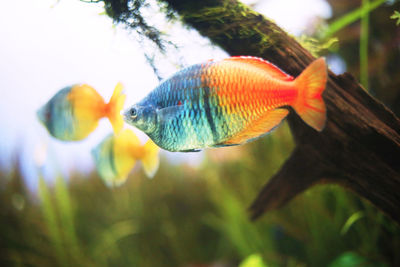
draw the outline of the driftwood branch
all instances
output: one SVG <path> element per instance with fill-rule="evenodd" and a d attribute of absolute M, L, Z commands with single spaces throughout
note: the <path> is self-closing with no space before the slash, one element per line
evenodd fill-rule
<path fill-rule="evenodd" d="M 319 182 L 320 178 L 324 176 L 323 169 L 313 167 L 320 163 L 318 161 L 319 156 L 312 147 L 300 145 L 296 147 L 289 159 L 284 163 L 279 172 L 273 176 L 259 194 L 256 200 L 250 208 L 253 218 L 257 218 L 267 210 L 275 209 L 290 201 L 292 197 L 305 190 L 314 184 Z"/>
<path fill-rule="evenodd" d="M 250 208 L 251 216 L 257 218 L 266 211 L 282 206 L 295 196 L 311 186 L 322 181 L 340 184 L 352 190 L 370 201 L 400 224 L 400 122 L 390 110 L 366 92 L 350 74 L 336 76 L 330 71 L 327 88 L 323 96 L 327 105 L 328 119 L 325 129 L 320 133 L 305 125 L 293 111 L 288 119 L 297 147 L 278 173 L 272 177 L 262 190 Z M 315 59 L 312 55 L 295 40 L 273 23 L 236 0 L 209 0 L 199 1 L 165 0 L 169 6 L 179 13 L 184 21 L 232 55 L 250 55 L 262 57 L 281 67 L 291 75 L 296 76 Z"/>
<path fill-rule="evenodd" d="M 282 206 L 295 196 L 315 184 L 323 182 L 337 183 L 352 190 L 370 201 L 400 224 L 400 122 L 391 111 L 367 93 L 350 74 L 336 76 L 330 71 L 327 88 L 323 95 L 327 108 L 328 121 L 323 132 L 317 132 L 304 124 L 295 112 L 291 112 L 288 119 L 297 147 L 278 173 L 274 175 L 261 191 L 250 208 L 251 218 L 256 218 L 267 211 Z M 177 12 L 185 23 L 198 30 L 198 32 L 232 55 L 250 55 L 262 57 L 277 65 L 293 76 L 299 75 L 315 58 L 295 40 L 272 22 L 236 0 L 205 0 L 199 1 L 177 0 L 164 0 L 170 8 Z M 110 16 L 116 21 L 125 21 L 120 18 L 141 18 L 134 9 L 130 9 L 128 1 L 103 0 Z"/>

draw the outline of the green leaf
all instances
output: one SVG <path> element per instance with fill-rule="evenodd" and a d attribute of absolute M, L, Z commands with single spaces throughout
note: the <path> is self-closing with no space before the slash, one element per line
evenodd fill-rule
<path fill-rule="evenodd" d="M 40 176 L 39 183 L 38 194 L 41 201 L 41 205 L 44 221 L 47 227 L 48 234 L 54 249 L 58 260 L 60 265 L 65 266 L 66 263 L 64 250 L 62 244 L 62 239 L 58 223 L 57 216 L 49 188 L 48 188 L 44 179 Z"/>
<path fill-rule="evenodd" d="M 296 40 L 314 56 L 319 58 L 319 53 L 323 50 L 329 50 L 333 48 L 338 42 L 338 38 L 334 37 L 325 40 L 321 40 L 311 37 L 304 35 L 299 36 L 301 37 L 296 37 Z"/>
<path fill-rule="evenodd" d="M 359 54 L 360 52 L 360 82 L 368 92 L 369 85 L 368 76 L 369 78 L 368 67 L 368 50 L 369 28 L 369 13 L 365 11 L 362 15 L 361 22 L 360 45 Z M 370 3 L 369 0 L 362 0 L 362 9 L 365 10 L 369 10 Z"/>
<path fill-rule="evenodd" d="M 267 267 L 266 263 L 265 265 L 261 256 L 262 255 L 257 254 L 253 254 L 249 256 L 244 260 L 240 263 L 239 267 Z"/>
<path fill-rule="evenodd" d="M 396 11 L 394 11 L 393 15 L 390 16 L 391 19 L 397 19 L 396 24 L 397 26 L 400 25 L 400 12 Z"/>
<path fill-rule="evenodd" d="M 357 221 L 363 217 L 364 217 L 364 213 L 361 211 L 359 211 L 353 214 L 349 217 L 344 225 L 341 230 L 341 235 L 345 235 L 353 224 Z"/>
<path fill-rule="evenodd" d="M 60 224 L 64 238 L 64 241 L 67 245 L 67 247 L 70 251 L 72 255 L 77 256 L 80 254 L 78 243 L 78 239 L 76 233 L 74 221 L 74 214 L 69 194 L 68 190 L 67 185 L 63 177 L 59 176 L 56 178 L 55 189 L 55 194 L 57 209 L 58 211 Z"/>
<path fill-rule="evenodd" d="M 329 266 L 330 267 L 338 267 L 357 266 L 369 266 L 365 264 L 367 263 L 365 259 L 360 256 L 356 253 L 352 252 L 345 252 L 335 259 Z"/>
<path fill-rule="evenodd" d="M 332 22 L 329 26 L 321 35 L 322 39 L 325 39 L 330 37 L 338 31 L 342 29 L 352 23 L 360 19 L 365 16 L 365 14 L 369 13 L 378 7 L 386 1 L 387 0 L 376 0 L 366 5 L 364 5 L 357 9 L 351 12 L 350 12 L 336 20 Z"/>

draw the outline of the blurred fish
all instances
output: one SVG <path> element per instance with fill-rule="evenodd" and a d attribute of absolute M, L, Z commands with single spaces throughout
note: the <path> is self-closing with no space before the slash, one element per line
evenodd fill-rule
<path fill-rule="evenodd" d="M 159 165 L 159 147 L 150 140 L 144 145 L 141 145 L 140 141 L 136 135 L 129 129 L 125 129 L 116 135 L 111 134 L 102 141 L 97 147 L 92 150 L 92 154 L 94 158 L 96 167 L 101 177 L 108 186 L 119 186 L 125 182 L 129 173 L 133 168 L 137 160 L 141 160 L 146 175 L 151 178 L 155 175 Z"/>
<path fill-rule="evenodd" d="M 66 141 L 72 141 L 81 140 L 85 138 L 97 127 L 99 119 L 106 116 L 110 121 L 115 132 L 121 131 L 123 124 L 123 120 L 120 114 L 125 100 L 125 96 L 122 92 L 122 85 L 118 83 L 111 98 L 109 103 L 105 103 L 104 99 L 100 96 L 94 88 L 86 84 L 73 85 L 62 89 L 47 102 L 37 113 L 39 119 L 51 135 L 58 139 Z"/>
<path fill-rule="evenodd" d="M 324 127 L 326 118 L 326 109 L 321 95 L 325 88 L 327 79 L 326 63 L 323 58 L 318 59 L 311 64 L 295 79 L 267 61 L 260 58 L 240 56 L 217 61 L 210 61 L 185 68 L 163 82 L 141 101 L 127 110 L 124 115 L 125 121 L 145 132 L 158 146 L 170 151 L 197 151 L 202 148 L 209 147 L 221 147 L 242 144 L 261 136 L 276 127 L 288 114 L 288 106 L 292 106 L 299 116 L 310 126 L 320 132 Z"/>

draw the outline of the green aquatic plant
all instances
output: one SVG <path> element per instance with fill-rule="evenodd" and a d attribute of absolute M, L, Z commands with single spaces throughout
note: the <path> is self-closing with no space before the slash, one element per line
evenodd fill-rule
<path fill-rule="evenodd" d="M 266 267 L 269 265 L 266 265 L 263 261 L 262 257 L 258 254 L 253 254 L 249 256 L 244 260 L 240 263 L 239 267 Z"/>
<path fill-rule="evenodd" d="M 396 24 L 397 26 L 400 25 L 400 12 L 399 12 L 395 10 L 393 14 L 393 15 L 390 16 L 390 18 L 396 20 Z"/>
<path fill-rule="evenodd" d="M 236 266 L 240 263 L 246 266 L 341 266 L 361 264 L 376 266 L 396 266 L 400 261 L 400 230 L 398 225 L 386 217 L 368 202 L 337 186 L 323 185 L 315 187 L 298 196 L 283 208 L 269 212 L 256 223 L 248 219 L 248 206 L 265 181 L 279 169 L 294 147 L 294 143 L 286 122 L 273 133 L 253 143 L 237 148 L 229 148 L 216 151 L 209 151 L 204 161 L 197 167 L 173 164 L 163 157 L 160 170 L 152 181 L 134 170 L 125 185 L 117 189 L 106 188 L 96 173 L 88 174 L 73 172 L 68 182 L 65 177 L 57 177 L 54 185 L 48 184 L 41 177 L 38 194 L 26 190 L 18 163 L 12 171 L 0 170 L 0 266 L 184 266 L 219 263 Z M 307 177 L 298 176 L 294 183 L 300 182 Z M 213 154 L 226 153 L 219 159 Z"/>
<path fill-rule="evenodd" d="M 231 28 L 238 24 L 242 26 L 238 35 L 242 38 L 252 38 L 254 41 L 253 45 L 257 45 L 261 51 L 267 50 L 267 48 L 276 44 L 274 36 L 274 29 L 272 26 L 270 34 L 265 34 L 260 24 L 258 23 L 248 16 L 249 20 L 245 21 L 238 15 L 249 15 L 258 16 L 256 12 L 251 9 L 246 5 L 239 2 L 233 6 L 227 1 L 223 1 L 222 6 L 210 7 L 205 7 L 200 9 L 195 12 L 183 12 L 180 14 L 183 21 L 194 21 L 200 23 L 209 21 L 217 22 L 212 28 L 208 28 L 207 31 L 208 35 L 220 39 L 226 38 L 232 40 Z M 258 40 L 253 38 L 253 37 L 257 35 L 263 36 Z"/>
<path fill-rule="evenodd" d="M 76 234 L 75 218 L 74 209 L 68 189 L 67 184 L 64 178 L 58 175 L 55 182 L 55 193 L 54 191 L 55 199 L 55 203 L 57 208 L 59 221 L 59 226 L 62 230 L 64 234 L 63 236 L 63 242 L 68 249 L 72 258 L 81 256 L 81 249 L 78 242 L 78 238 Z"/>
<path fill-rule="evenodd" d="M 340 233 L 343 235 L 347 233 L 352 225 L 360 219 L 364 217 L 364 213 L 360 211 L 359 211 L 357 212 L 356 212 L 348 218 L 346 222 L 343 226 Z"/>
<path fill-rule="evenodd" d="M 300 36 L 295 39 L 305 48 L 315 57 L 319 57 L 321 51 L 333 49 L 338 44 L 339 40 L 338 38 L 334 37 L 327 39 L 326 41 L 305 35 Z"/>
<path fill-rule="evenodd" d="M 57 176 L 55 180 L 54 191 L 53 193 L 42 177 L 39 178 L 38 194 L 41 201 L 41 208 L 46 231 L 45 233 L 51 243 L 57 257 L 58 266 L 68 266 L 75 262 L 81 262 L 83 257 L 82 250 L 79 244 L 75 223 L 75 214 L 67 184 L 62 176 Z"/>
<path fill-rule="evenodd" d="M 360 8 L 354 10 L 344 15 L 330 23 L 329 24 L 325 30 L 324 29 L 320 35 L 320 39 L 325 39 L 329 38 L 335 34 L 335 33 L 353 23 L 361 19 L 374 10 L 386 2 L 386 0 L 376 0 L 369 3 L 369 0 L 368 3 L 364 0 L 363 3 Z"/>
<path fill-rule="evenodd" d="M 400 228 L 368 203 L 336 186 L 318 186 L 299 196 L 282 209 L 271 212 L 255 223 L 248 219 L 247 207 L 264 180 L 277 170 L 293 148 L 293 144 L 288 127 L 284 123 L 274 134 L 240 148 L 230 148 L 225 151 L 231 158 L 217 157 L 221 150 L 213 150 L 199 167 L 171 164 L 163 157 L 158 174 L 150 180 L 140 171 L 134 171 L 123 187 L 112 189 L 106 187 L 96 173 L 88 174 L 72 173 L 68 182 L 62 177 L 57 178 L 55 184 L 48 184 L 41 178 L 39 182 L 38 200 L 28 191 L 20 190 L 25 187 L 17 169 L 11 172 L 0 171 L 0 264 L 6 266 L 22 265 L 47 266 L 181 266 L 193 264 L 209 264 L 217 262 L 237 265 L 241 262 L 259 262 L 261 257 L 265 266 L 328 266 L 344 253 L 352 251 L 369 263 L 393 265 L 400 260 Z"/>
<path fill-rule="evenodd" d="M 326 29 L 321 32 L 320 39 L 327 40 L 332 37 L 335 33 L 351 24 L 357 21 L 357 20 L 361 20 L 360 35 L 359 56 L 360 60 L 360 82 L 367 91 L 369 87 L 368 58 L 368 50 L 369 28 L 369 13 L 371 12 L 383 4 L 387 0 L 377 0 L 373 1 L 367 0 L 363 0 L 360 8 L 350 12 L 334 21 L 327 26 Z"/>
<path fill-rule="evenodd" d="M 42 204 L 41 206 L 43 214 L 44 220 L 49 237 L 56 254 L 58 262 L 61 266 L 67 266 L 66 261 L 66 256 L 64 248 L 62 243 L 62 235 L 60 231 L 61 230 L 58 223 L 57 218 L 56 209 L 54 205 L 50 191 L 46 184 L 45 180 L 41 176 L 39 180 L 39 184 L 38 193 Z"/>
<path fill-rule="evenodd" d="M 369 77 L 368 67 L 369 63 L 368 62 L 368 53 L 369 25 L 369 8 L 370 4 L 371 4 L 369 0 L 363 0 L 362 3 L 362 10 L 363 10 L 361 18 L 361 22 L 360 45 L 359 51 L 360 55 L 360 82 L 368 92 L 369 84 L 369 80 L 368 75 Z"/>

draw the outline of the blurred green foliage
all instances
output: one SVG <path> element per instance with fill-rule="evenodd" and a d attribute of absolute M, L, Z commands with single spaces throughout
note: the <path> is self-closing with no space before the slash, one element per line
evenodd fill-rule
<path fill-rule="evenodd" d="M 396 24 L 397 26 L 400 25 L 400 12 L 399 12 L 395 10 L 393 14 L 393 15 L 390 16 L 390 18 L 396 20 Z"/>
<path fill-rule="evenodd" d="M 325 39 L 331 37 L 337 32 L 343 29 L 353 23 L 361 19 L 366 15 L 367 15 L 375 9 L 382 5 L 387 0 L 375 0 L 370 3 L 366 4 L 365 2 L 362 2 L 362 5 L 354 10 L 347 13 L 339 18 L 336 19 L 329 24 L 320 34 L 320 38 Z"/>
<path fill-rule="evenodd" d="M 247 208 L 263 184 L 279 167 L 294 147 L 288 128 L 285 123 L 272 134 L 243 147 L 209 150 L 202 165 L 196 168 L 184 165 L 172 165 L 164 158 L 154 179 L 145 178 L 140 169 L 134 171 L 125 185 L 114 189 L 107 188 L 95 172 L 87 176 L 75 172 L 67 182 L 59 176 L 53 184 L 47 184 L 41 177 L 37 194 L 27 191 L 17 161 L 11 172 L 1 172 L 0 183 L 0 266 L 200 266 L 239 266 L 329 266 L 358 266 L 360 262 L 369 266 L 392 266 L 400 264 L 400 228 L 369 204 L 339 187 L 330 185 L 317 186 L 296 198 L 282 209 L 270 212 L 254 223 L 248 219 Z"/>
<path fill-rule="evenodd" d="M 197 168 L 184 165 L 172 165 L 164 158 L 154 179 L 147 179 L 140 169 L 133 172 L 125 185 L 119 188 L 111 189 L 106 187 L 95 172 L 88 175 L 74 173 L 68 181 L 59 175 L 51 185 L 40 178 L 38 192 L 28 191 L 21 173 L 20 160 L 16 157 L 14 166 L 10 171 L 0 170 L 0 266 L 230 266 L 253 267 L 276 266 L 400 266 L 400 227 L 374 207 L 354 194 L 336 185 L 318 185 L 298 196 L 283 208 L 269 212 L 256 222 L 248 220 L 247 208 L 265 182 L 278 170 L 293 148 L 293 143 L 288 128 L 285 124 L 273 133 L 255 142 L 239 147 L 209 150 L 203 163 Z M 382 5 L 370 14 L 369 32 L 364 33 L 364 58 L 368 52 L 368 78 L 373 93 L 399 114 L 399 74 L 399 47 L 398 37 L 399 29 L 390 17 L 400 4 L 396 2 L 393 6 L 384 5 L 382 0 L 364 1 L 364 7 L 361 1 L 329 0 L 334 12 L 330 29 L 336 33 L 341 47 L 329 53 L 337 53 L 347 63 L 347 70 L 354 74 L 360 73 L 360 24 L 354 23 L 378 5 Z"/>
<path fill-rule="evenodd" d="M 399 44 L 400 28 L 393 19 L 396 13 L 395 11 L 400 9 L 400 1 L 396 0 L 392 1 L 376 0 L 356 0 L 352 1 L 344 0 L 327 0 L 333 11 L 332 17 L 327 21 L 328 27 L 323 29 L 318 37 L 333 36 L 338 38 L 338 43 L 334 48 L 329 51 L 328 56 L 335 55 L 339 56 L 346 63 L 346 71 L 350 73 L 360 80 L 364 85 L 368 85 L 368 89 L 371 94 L 382 102 L 398 116 L 400 115 L 400 68 L 400 53 Z"/>

